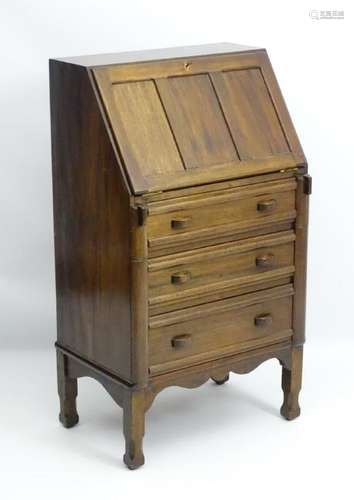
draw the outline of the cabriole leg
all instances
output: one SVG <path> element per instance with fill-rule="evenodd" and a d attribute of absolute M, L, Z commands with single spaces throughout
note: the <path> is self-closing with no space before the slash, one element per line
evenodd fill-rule
<path fill-rule="evenodd" d="M 300 415 L 300 408 L 298 400 L 301 387 L 302 377 L 302 371 L 303 349 L 302 347 L 293 347 L 291 355 L 291 370 L 284 367 L 282 369 L 282 387 L 284 394 L 284 401 L 280 411 L 281 415 L 288 420 L 292 420 Z"/>
<path fill-rule="evenodd" d="M 67 368 L 68 358 L 61 352 L 57 350 L 57 369 L 58 391 L 60 402 L 60 410 L 59 419 L 63 426 L 67 428 L 72 427 L 78 423 L 79 419 L 76 406 L 77 388 L 77 379 L 68 377 Z"/>
<path fill-rule="evenodd" d="M 126 448 L 124 456 L 124 462 L 129 469 L 135 469 L 144 464 L 144 458 L 142 446 L 145 426 L 145 395 L 144 391 L 132 391 L 126 390 L 124 398 L 124 406 L 123 410 L 124 414 L 124 432 Z"/>

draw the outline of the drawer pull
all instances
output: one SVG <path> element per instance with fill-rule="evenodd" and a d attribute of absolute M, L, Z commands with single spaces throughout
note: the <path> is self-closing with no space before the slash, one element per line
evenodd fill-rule
<path fill-rule="evenodd" d="M 273 266 L 275 262 L 275 258 L 274 254 L 270 253 L 268 254 L 264 254 L 256 257 L 256 266 L 260 268 L 268 268 Z"/>
<path fill-rule="evenodd" d="M 182 335 L 172 338 L 171 343 L 174 348 L 185 348 L 190 346 L 192 342 L 192 338 L 191 335 L 185 334 L 187 335 Z"/>
<path fill-rule="evenodd" d="M 191 273 L 187 271 L 182 271 L 184 272 L 177 272 L 171 275 L 171 283 L 174 284 L 183 284 L 187 282 L 191 279 Z"/>
<path fill-rule="evenodd" d="M 262 314 L 255 317 L 254 322 L 257 327 L 267 327 L 271 325 L 273 320 L 271 314 Z"/>
<path fill-rule="evenodd" d="M 277 204 L 277 203 L 275 199 L 270 199 L 272 200 L 266 200 L 258 202 L 257 207 L 257 211 L 262 212 L 268 212 L 272 211 L 276 208 Z"/>
<path fill-rule="evenodd" d="M 183 218 L 176 218 L 171 220 L 171 227 L 174 229 L 183 229 L 188 228 L 191 222 L 191 218 L 190 217 L 187 217 Z"/>

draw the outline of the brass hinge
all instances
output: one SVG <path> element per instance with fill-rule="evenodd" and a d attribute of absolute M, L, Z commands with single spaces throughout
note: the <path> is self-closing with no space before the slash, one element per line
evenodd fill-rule
<path fill-rule="evenodd" d="M 304 185 L 303 183 L 304 194 L 309 195 L 312 193 L 312 178 L 309 174 L 305 174 L 303 175 L 303 179 Z"/>
<path fill-rule="evenodd" d="M 137 205 L 136 207 L 137 213 L 138 223 L 141 227 L 142 226 L 145 224 L 148 213 L 148 208 L 142 205 Z"/>

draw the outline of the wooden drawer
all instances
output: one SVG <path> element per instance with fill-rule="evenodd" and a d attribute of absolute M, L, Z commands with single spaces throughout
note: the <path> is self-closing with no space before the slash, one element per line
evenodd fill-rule
<path fill-rule="evenodd" d="M 156 202 L 149 205 L 149 216 L 147 220 L 147 235 L 150 254 L 156 252 L 168 253 L 175 252 L 177 248 L 192 245 L 193 247 L 211 244 L 213 240 L 224 237 L 231 237 L 235 234 L 253 231 L 282 222 L 294 220 L 296 215 L 295 208 L 295 194 L 296 182 L 293 178 L 231 189 L 207 195 L 192 195 L 161 202 Z"/>
<path fill-rule="evenodd" d="M 232 296 L 249 288 L 256 290 L 266 286 L 271 281 L 290 277 L 294 272 L 293 260 L 295 235 L 293 231 L 263 236 L 213 246 L 149 260 L 148 268 L 149 298 L 149 315 L 155 314 Z"/>
<path fill-rule="evenodd" d="M 150 318 L 149 341 L 149 357 L 150 373 L 154 373 L 173 370 L 210 359 L 214 359 L 261 346 L 278 342 L 292 336 L 292 299 L 293 289 L 290 284 L 277 288 L 199 306 L 157 316 Z"/>

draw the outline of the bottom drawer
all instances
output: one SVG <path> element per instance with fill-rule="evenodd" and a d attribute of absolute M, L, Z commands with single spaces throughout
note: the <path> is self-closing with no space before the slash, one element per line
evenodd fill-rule
<path fill-rule="evenodd" d="M 203 305 L 157 316 L 150 319 L 149 340 L 149 355 L 150 373 L 169 371 L 200 362 L 229 355 L 244 350 L 250 349 L 280 341 L 292 335 L 292 298 L 293 290 L 291 284 L 278 288 Z"/>

